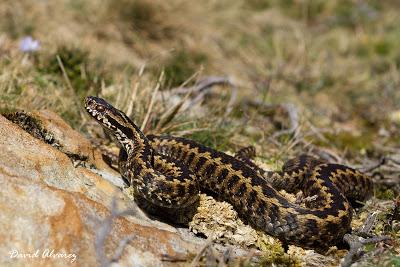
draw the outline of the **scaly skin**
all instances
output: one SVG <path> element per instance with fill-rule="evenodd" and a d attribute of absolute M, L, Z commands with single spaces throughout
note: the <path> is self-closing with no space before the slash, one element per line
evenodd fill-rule
<path fill-rule="evenodd" d="M 198 207 L 198 195 L 199 189 L 213 192 L 217 197 L 231 203 L 242 219 L 256 228 L 278 238 L 286 244 L 294 244 L 302 247 L 324 249 L 342 240 L 344 234 L 349 231 L 352 217 L 352 208 L 347 198 L 362 201 L 372 193 L 372 183 L 370 178 L 358 171 L 346 166 L 321 162 L 309 156 L 303 155 L 287 162 L 282 172 L 267 172 L 255 166 L 248 157 L 254 156 L 252 150 L 242 151 L 236 158 L 187 139 L 169 136 L 145 136 L 133 122 L 122 112 L 116 109 L 102 99 L 95 97 L 87 97 L 85 102 L 88 113 L 94 118 L 118 140 L 122 147 L 119 164 L 121 173 L 134 189 L 135 199 L 139 205 L 150 213 L 178 223 L 188 223 Z M 302 190 L 306 196 L 318 196 L 308 207 L 302 207 L 291 202 L 281 195 L 277 190 L 284 189 L 288 191 Z"/>

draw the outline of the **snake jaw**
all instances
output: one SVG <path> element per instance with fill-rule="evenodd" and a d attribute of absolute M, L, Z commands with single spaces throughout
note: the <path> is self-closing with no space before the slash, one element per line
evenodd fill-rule
<path fill-rule="evenodd" d="M 88 96 L 85 100 L 85 107 L 88 113 L 99 122 L 102 126 L 108 130 L 115 131 L 116 127 L 111 123 L 110 122 L 108 118 L 111 117 L 115 117 L 110 114 L 111 113 L 119 113 L 119 111 L 117 110 L 109 104 L 102 99 L 97 97 L 92 96 Z"/>
<path fill-rule="evenodd" d="M 85 100 L 85 107 L 89 114 L 101 122 L 106 115 L 110 110 L 112 110 L 110 105 L 106 102 L 103 99 L 92 96 L 88 96 Z"/>
<path fill-rule="evenodd" d="M 121 111 L 115 108 L 103 99 L 95 96 L 89 96 L 85 98 L 85 108 L 90 115 L 107 131 L 111 134 L 115 136 L 118 141 L 128 154 L 136 155 L 141 153 L 144 149 L 149 156 L 150 160 L 152 159 L 152 150 L 145 136 L 133 122 Z M 138 142 L 139 139 L 143 142 Z"/>

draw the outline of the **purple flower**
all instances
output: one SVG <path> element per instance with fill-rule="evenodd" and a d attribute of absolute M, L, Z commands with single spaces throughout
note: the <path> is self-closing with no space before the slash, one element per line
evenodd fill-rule
<path fill-rule="evenodd" d="M 20 43 L 20 50 L 27 53 L 34 52 L 40 49 L 40 44 L 39 40 L 36 40 L 31 37 L 32 36 L 27 36 L 22 39 Z"/>

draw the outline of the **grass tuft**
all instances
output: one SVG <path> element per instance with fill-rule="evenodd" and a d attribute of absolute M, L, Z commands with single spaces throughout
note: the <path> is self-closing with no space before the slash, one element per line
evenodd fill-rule
<path fill-rule="evenodd" d="M 189 51 L 185 49 L 181 49 L 172 54 L 172 56 L 167 61 L 164 68 L 166 79 L 166 84 L 170 87 L 176 87 L 182 84 L 204 65 L 207 64 L 207 56 L 203 53 L 195 51 Z"/>
<path fill-rule="evenodd" d="M 76 94 L 81 98 L 90 93 L 97 92 L 105 75 L 102 72 L 101 68 L 97 63 L 97 66 L 93 67 L 93 61 L 89 60 L 89 52 L 79 48 L 72 48 L 64 46 L 60 46 L 54 54 L 41 58 L 38 68 L 42 74 L 54 76 L 57 82 L 62 82 L 63 78 L 67 78 Z"/>

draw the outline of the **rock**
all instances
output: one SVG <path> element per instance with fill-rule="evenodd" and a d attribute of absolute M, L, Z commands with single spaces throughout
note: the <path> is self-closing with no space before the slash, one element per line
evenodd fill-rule
<path fill-rule="evenodd" d="M 101 236 L 102 223 L 111 213 L 109 208 L 113 198 L 117 199 L 120 210 L 131 209 L 135 211 L 135 216 L 118 217 L 113 220 L 113 226 L 107 236 L 104 247 L 107 258 L 111 258 L 122 240 L 131 234 L 132 240 L 126 246 L 117 265 L 138 266 L 164 266 L 177 265 L 163 259 L 172 259 L 187 260 L 199 250 L 199 244 L 182 239 L 173 227 L 146 219 L 129 198 L 122 194 L 118 188 L 91 170 L 83 166 L 74 166 L 73 160 L 60 150 L 34 137 L 4 117 L 0 116 L 0 186 L 0 218 L 2 225 L 0 232 L 0 252 L 1 258 L 0 265 L 24 266 L 29 265 L 70 266 L 73 261 L 81 265 L 95 266 L 98 259 L 95 246 L 96 236 Z M 63 146 L 64 151 L 68 150 L 90 158 L 91 146 L 60 121 L 45 113 L 32 113 L 41 118 L 50 119 L 42 124 L 54 129 L 54 138 L 59 140 L 78 141 L 77 145 Z M 118 179 L 118 174 L 102 170 L 103 173 Z M 66 129 L 70 131 L 67 138 L 64 131 L 57 133 L 58 129 Z"/>
<path fill-rule="evenodd" d="M 20 112 L 10 113 L 5 115 L 8 119 L 14 122 L 33 136 L 53 146 L 76 161 L 80 160 L 92 165 L 98 169 L 105 169 L 112 172 L 112 171 L 102 159 L 100 151 L 94 150 L 89 140 L 88 140 L 78 132 L 73 129 L 57 114 L 49 110 L 41 110 L 32 112 L 18 111 Z"/>
<path fill-rule="evenodd" d="M 63 119 L 53 112 L 49 110 L 42 110 L 40 111 L 33 111 L 31 114 L 32 118 L 40 121 L 42 128 L 46 130 L 47 133 L 51 134 L 55 142 L 59 144 L 59 150 L 68 155 L 72 155 L 77 158 L 84 159 L 90 159 L 93 154 L 93 148 L 91 145 L 90 141 L 85 138 L 78 132 L 72 129 Z"/>
<path fill-rule="evenodd" d="M 36 265 L 67 266 L 74 262 L 91 266 L 96 266 L 96 257 L 95 240 L 100 224 L 110 213 L 106 207 L 90 199 L 81 193 L 61 190 L 41 182 L 37 182 L 21 177 L 1 175 L 0 180 L 3 192 L 0 196 L 2 211 L 0 218 L 2 222 L 2 245 L 0 249 L 0 254 L 10 256 L 3 261 L 1 265 L 7 263 L 16 266 Z M 119 262 L 120 265 L 141 266 L 165 266 L 169 264 L 162 262 L 163 255 L 167 255 L 171 258 L 181 258 L 185 259 L 190 251 L 194 252 L 194 247 L 184 241 L 175 233 L 133 223 L 124 218 L 117 218 L 113 221 L 114 225 L 107 239 L 105 246 L 108 258 L 112 256 L 119 244 L 126 236 L 131 235 L 134 242 L 130 242 L 126 247 Z M 18 257 L 23 253 L 34 253 L 38 254 L 37 258 L 29 259 Z M 57 258 L 56 254 L 62 254 L 62 258 Z M 53 256 L 46 252 L 53 251 Z"/>
<path fill-rule="evenodd" d="M 120 174 L 108 166 L 103 160 L 102 155 L 86 138 L 63 121 L 56 113 L 46 111 L 20 112 L 6 114 L 6 118 L 0 115 L 0 176 L 0 201 L 2 228 L 0 228 L 0 255 L 5 255 L 0 261 L 0 265 L 24 266 L 29 265 L 68 266 L 73 262 L 83 265 L 107 265 L 117 252 L 121 252 L 113 265 L 144 266 L 187 266 L 199 252 L 206 256 L 207 264 L 221 262 L 222 253 L 230 260 L 236 261 L 241 258 L 257 262 L 262 254 L 258 251 L 251 252 L 236 245 L 254 245 L 254 237 L 247 241 L 254 232 L 250 227 L 240 224 L 228 229 L 217 227 L 217 233 L 209 236 L 226 236 L 220 240 L 223 244 L 212 244 L 213 249 L 206 249 L 211 243 L 204 239 L 197 237 L 187 228 L 176 228 L 148 217 L 136 206 L 132 196 L 132 188 L 125 187 Z M 220 223 L 199 219 L 196 227 L 196 220 L 190 225 L 199 233 L 208 235 L 208 231 L 202 231 Z M 202 214 L 215 212 L 213 205 L 204 205 Z M 228 216 L 224 225 L 235 223 L 237 219 L 233 220 Z M 115 216 L 120 211 L 124 212 L 124 216 Z M 217 210 L 221 205 L 214 205 Z M 227 249 L 226 243 L 231 244 Z"/>

